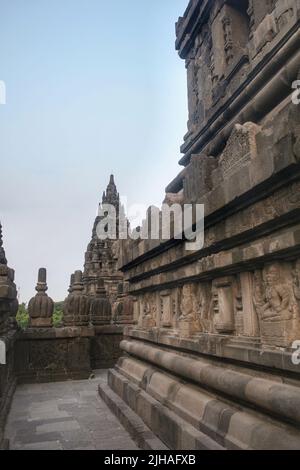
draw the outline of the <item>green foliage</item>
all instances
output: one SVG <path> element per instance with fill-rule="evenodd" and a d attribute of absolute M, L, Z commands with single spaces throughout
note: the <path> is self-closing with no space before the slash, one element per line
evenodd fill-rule
<path fill-rule="evenodd" d="M 18 324 L 20 328 L 25 329 L 28 327 L 29 323 L 29 317 L 25 302 L 19 305 L 19 307 L 16 318 Z"/>
<path fill-rule="evenodd" d="M 53 326 L 57 328 L 62 326 L 63 320 L 63 302 L 56 302 L 54 305 L 53 322 Z"/>
<path fill-rule="evenodd" d="M 20 304 L 16 318 L 18 324 L 20 328 L 25 329 L 29 326 L 29 316 L 27 308 L 25 303 L 21 303 L 23 304 Z M 63 322 L 63 302 L 56 302 L 54 305 L 53 322 L 53 326 L 57 328 L 62 326 Z"/>

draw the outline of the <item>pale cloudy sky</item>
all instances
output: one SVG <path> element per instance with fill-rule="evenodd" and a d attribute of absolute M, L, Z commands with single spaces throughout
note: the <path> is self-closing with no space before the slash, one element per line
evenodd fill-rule
<path fill-rule="evenodd" d="M 164 188 L 180 170 L 178 163 L 180 157 L 179 148 L 186 130 L 187 110 L 185 66 L 175 51 L 175 23 L 187 6 L 187 0 L 0 0 L 0 79 L 5 81 L 7 89 L 7 104 L 0 107 L 0 218 L 3 224 L 4 242 L 9 265 L 15 269 L 21 300 L 27 301 L 33 295 L 38 267 L 48 267 L 49 294 L 56 300 L 63 300 L 67 293 L 70 272 L 82 268 L 85 249 L 89 241 L 98 203 L 113 171 L 121 195 L 128 197 L 129 203 L 160 204 L 164 196 Z"/>

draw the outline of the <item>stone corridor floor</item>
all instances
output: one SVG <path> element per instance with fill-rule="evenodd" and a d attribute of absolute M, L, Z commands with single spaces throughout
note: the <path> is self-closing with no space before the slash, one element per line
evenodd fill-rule
<path fill-rule="evenodd" d="M 10 441 L 10 450 L 137 450 L 138 448 L 129 435 L 99 396 L 97 392 L 98 385 L 102 380 L 106 380 L 106 371 L 98 371 L 94 379 L 83 381 L 74 381 L 59 383 L 24 385 L 18 386 L 14 397 L 5 432 L 6 436 Z"/>

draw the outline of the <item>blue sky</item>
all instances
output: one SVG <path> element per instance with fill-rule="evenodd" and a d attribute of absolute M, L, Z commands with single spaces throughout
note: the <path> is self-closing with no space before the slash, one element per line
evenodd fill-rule
<path fill-rule="evenodd" d="M 5 80 L 7 91 L 7 104 L 0 107 L 0 156 L 1 160 L 0 217 L 3 224 L 4 243 L 10 266 L 16 270 L 16 280 L 22 300 L 28 301 L 34 292 L 38 267 L 48 268 L 49 293 L 56 301 L 66 297 L 70 272 L 82 268 L 85 249 L 90 239 L 93 222 L 101 195 L 108 182 L 110 173 L 114 172 L 120 195 L 128 197 L 129 203 L 160 204 L 164 197 L 164 188 L 180 170 L 178 163 L 180 157 L 179 148 L 186 130 L 187 110 L 185 66 L 175 51 L 175 23 L 187 6 L 187 0 L 0 0 L 0 80 Z"/>

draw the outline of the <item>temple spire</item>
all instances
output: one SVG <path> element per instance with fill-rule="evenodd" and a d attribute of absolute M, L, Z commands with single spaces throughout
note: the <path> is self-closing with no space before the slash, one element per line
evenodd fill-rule
<path fill-rule="evenodd" d="M 110 176 L 110 180 L 106 190 L 103 194 L 102 203 L 105 204 L 111 204 L 118 208 L 120 200 L 120 199 L 114 179 L 114 175 L 113 174 Z"/>
<path fill-rule="evenodd" d="M 2 232 L 2 225 L 0 221 L 0 264 L 2 264 L 6 265 L 7 263 L 5 252 L 3 247 Z"/>

